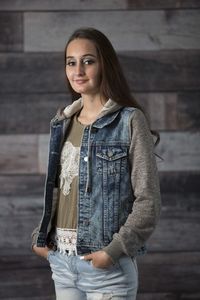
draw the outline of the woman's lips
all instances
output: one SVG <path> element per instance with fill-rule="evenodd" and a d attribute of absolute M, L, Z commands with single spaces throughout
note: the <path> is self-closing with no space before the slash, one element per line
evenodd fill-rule
<path fill-rule="evenodd" d="M 74 79 L 75 83 L 80 84 L 85 84 L 83 83 L 87 82 L 87 80 L 83 80 L 82 79 L 78 80 L 75 80 Z"/>

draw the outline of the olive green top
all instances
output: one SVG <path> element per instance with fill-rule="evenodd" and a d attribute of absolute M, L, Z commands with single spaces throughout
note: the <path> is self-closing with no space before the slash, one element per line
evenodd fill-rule
<path fill-rule="evenodd" d="M 78 114 L 75 114 L 72 121 L 67 137 L 62 149 L 60 162 L 61 166 L 61 170 L 59 180 L 60 187 L 58 193 L 58 199 L 56 217 L 56 221 L 55 225 L 60 228 L 77 229 L 77 195 L 78 187 L 77 189 L 78 179 L 79 166 L 80 150 L 80 146 L 83 132 L 85 126 L 78 122 L 77 118 Z"/>

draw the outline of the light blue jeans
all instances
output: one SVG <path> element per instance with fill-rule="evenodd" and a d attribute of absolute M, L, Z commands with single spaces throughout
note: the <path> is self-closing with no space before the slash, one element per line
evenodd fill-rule
<path fill-rule="evenodd" d="M 87 261 L 80 259 L 80 256 L 70 256 L 64 255 L 56 251 L 49 251 L 47 259 L 49 261 L 52 272 L 52 277 L 54 281 L 57 300 L 106 300 L 110 299 L 117 300 L 135 300 L 138 286 L 138 274 L 136 260 L 126 256 L 120 258 L 120 260 L 114 265 L 106 269 L 102 269 L 96 268 L 92 265 L 91 261 Z"/>

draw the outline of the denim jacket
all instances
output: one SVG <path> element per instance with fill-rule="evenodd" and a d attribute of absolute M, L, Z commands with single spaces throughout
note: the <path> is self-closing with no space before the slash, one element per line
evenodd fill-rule
<path fill-rule="evenodd" d="M 144 243 L 152 232 L 158 219 L 160 208 L 160 198 L 157 172 L 153 150 L 153 141 L 145 119 L 141 111 L 137 109 L 128 107 L 122 107 L 109 100 L 99 118 L 92 124 L 85 127 L 82 138 L 80 150 L 78 197 L 77 202 L 77 253 L 82 254 L 103 249 L 115 260 L 123 254 L 134 256 L 144 250 Z M 71 116 L 81 108 L 83 100 L 79 99 L 65 109 L 63 115 L 57 115 L 51 122 L 48 167 L 46 179 L 44 198 L 45 202 L 43 215 L 40 224 L 33 234 L 33 243 L 40 247 L 44 247 L 48 242 L 52 228 L 56 205 L 56 200 L 53 195 L 59 173 L 60 156 L 63 143 L 67 134 L 67 130 L 70 124 Z M 134 128 L 136 124 L 134 118 L 135 114 L 143 121 Z M 138 143 L 145 144 L 138 149 Z M 139 138 L 138 128 L 142 131 Z M 133 167 L 137 165 L 137 170 Z"/>

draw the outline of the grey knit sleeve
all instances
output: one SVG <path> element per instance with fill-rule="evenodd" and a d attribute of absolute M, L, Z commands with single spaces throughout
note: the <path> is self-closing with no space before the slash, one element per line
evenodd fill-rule
<path fill-rule="evenodd" d="M 133 203 L 132 211 L 129 215 L 124 225 L 120 228 L 119 232 L 113 235 L 113 239 L 109 245 L 103 249 L 108 254 L 109 254 L 114 262 L 118 260 L 121 255 L 125 254 L 132 257 L 137 255 L 137 250 L 141 248 L 154 230 L 159 218 L 160 213 L 161 203 L 159 183 L 156 163 L 154 151 L 154 145 L 152 135 L 144 115 L 140 110 L 136 109 L 131 116 L 129 131 L 130 129 L 131 142 L 129 152 L 129 157 L 131 168 L 131 181 L 135 199 Z"/>

